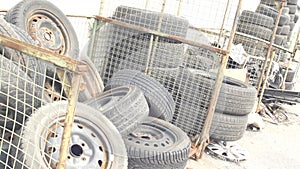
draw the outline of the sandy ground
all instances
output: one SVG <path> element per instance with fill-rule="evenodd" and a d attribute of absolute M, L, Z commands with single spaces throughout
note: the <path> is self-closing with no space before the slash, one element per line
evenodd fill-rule
<path fill-rule="evenodd" d="M 284 107 L 287 111 L 290 118 L 289 122 L 285 124 L 280 124 L 278 125 L 265 122 L 265 128 L 264 128 L 258 132 L 248 131 L 244 134 L 243 138 L 237 141 L 238 144 L 244 148 L 249 152 L 249 156 L 247 160 L 236 163 L 232 162 L 224 161 L 206 154 L 199 161 L 189 160 L 188 167 L 195 169 L 255 169 L 300 169 L 300 160 L 299 156 L 300 148 L 300 104 L 292 106 L 288 105 L 284 105 Z M 298 81 L 296 90 L 299 91 L 300 84 Z"/>

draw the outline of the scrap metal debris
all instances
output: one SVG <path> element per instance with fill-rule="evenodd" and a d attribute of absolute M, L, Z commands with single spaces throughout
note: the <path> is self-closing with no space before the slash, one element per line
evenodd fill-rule
<path fill-rule="evenodd" d="M 211 142 L 206 148 L 205 150 L 207 154 L 208 154 L 226 161 L 236 162 L 243 161 L 247 159 L 249 154 L 247 150 L 246 150 L 242 147 L 236 143 L 234 142 L 218 141 L 214 141 L 216 142 Z"/>

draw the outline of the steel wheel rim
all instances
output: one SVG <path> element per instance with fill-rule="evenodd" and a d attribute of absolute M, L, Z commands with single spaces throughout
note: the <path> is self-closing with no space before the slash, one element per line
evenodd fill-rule
<path fill-rule="evenodd" d="M 43 11 L 37 11 L 28 19 L 26 24 L 28 32 L 32 39 L 38 42 L 38 46 L 45 48 L 54 52 L 58 54 L 64 55 L 69 52 L 70 48 L 69 46 L 70 42 L 67 31 L 64 26 L 59 20 L 59 19 L 54 16 L 50 13 Z"/>
<path fill-rule="evenodd" d="M 128 141 L 138 145 L 142 145 L 144 147 L 148 147 L 152 149 L 152 148 L 159 149 L 163 151 L 163 148 L 171 147 L 174 143 L 176 143 L 178 139 L 175 133 L 171 130 L 154 123 L 142 123 L 139 128 L 137 128 L 134 132 L 130 133 L 128 137 L 127 138 Z"/>
<path fill-rule="evenodd" d="M 102 130 L 97 127 L 94 123 L 89 120 L 85 119 L 81 117 L 75 117 L 73 125 L 69 148 L 66 164 L 67 167 L 76 167 L 74 168 L 82 167 L 86 167 L 109 168 L 112 164 L 114 159 L 113 154 L 112 148 L 109 141 L 106 137 Z M 57 162 L 58 162 L 59 152 L 63 129 L 63 119 L 62 117 L 55 120 L 49 125 L 48 130 L 44 131 L 43 136 L 40 141 L 41 150 L 44 150 L 43 154 L 43 158 L 47 164 L 49 164 L 51 168 L 56 168 Z M 44 137 L 46 140 L 45 142 Z"/>

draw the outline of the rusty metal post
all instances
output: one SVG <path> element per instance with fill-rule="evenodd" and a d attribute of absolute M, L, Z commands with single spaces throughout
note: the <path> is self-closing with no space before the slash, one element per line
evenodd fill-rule
<path fill-rule="evenodd" d="M 280 17 L 282 13 L 282 9 L 284 5 L 284 2 L 286 2 L 286 0 L 282 0 L 280 4 L 280 8 L 276 19 L 275 26 L 273 30 L 273 31 L 270 41 L 269 46 L 267 52 L 265 56 L 265 59 L 262 70 L 261 69 L 261 74 L 258 82 L 257 89 L 257 93 L 259 93 L 261 87 L 260 87 L 263 81 L 264 76 L 264 72 L 265 72 L 270 54 L 273 47 L 273 42 L 275 38 L 276 33 L 278 26 L 278 22 L 279 24 Z M 267 79 L 268 77 L 266 76 L 265 78 Z M 260 103 L 260 100 L 257 102 Z"/>
<path fill-rule="evenodd" d="M 264 91 L 266 87 L 267 81 L 267 79 L 264 79 L 264 81 L 262 85 L 262 89 L 261 87 L 262 90 L 259 97 L 258 101 L 257 110 L 259 110 L 261 102 L 263 97 Z M 273 66 L 271 66 L 275 56 L 275 50 L 273 50 L 272 53 L 270 60 L 270 64 L 267 70 L 266 75 L 268 77 L 271 70 L 271 67 Z"/>
<path fill-rule="evenodd" d="M 219 67 L 218 73 L 214 86 L 212 93 L 212 97 L 211 97 L 209 106 L 203 129 L 202 130 L 200 137 L 198 138 L 196 142 L 196 146 L 198 146 L 196 154 L 196 159 L 197 159 L 201 158 L 204 150 L 209 141 L 209 132 L 214 113 L 216 104 L 219 94 L 221 86 L 223 82 L 224 75 L 224 71 L 226 68 L 229 56 L 229 53 L 228 53 L 222 57 L 221 62 L 220 69 Z M 239 0 L 239 1 L 233 24 L 231 34 L 230 32 L 229 43 L 227 49 L 227 51 L 231 51 L 232 44 L 236 30 L 237 23 L 240 12 L 242 5 L 243 0 Z"/>
<path fill-rule="evenodd" d="M 224 16 L 222 21 L 222 25 L 221 25 L 218 41 L 217 43 L 219 46 L 221 38 L 223 36 L 224 26 L 228 12 L 230 1 L 231 0 L 228 0 L 227 3 Z"/>
<path fill-rule="evenodd" d="M 77 73 L 73 73 L 73 75 L 72 82 L 68 99 L 68 105 L 66 113 L 66 117 L 64 123 L 64 127 L 62 139 L 61 143 L 57 168 L 60 169 L 65 169 L 66 165 L 66 161 L 68 153 L 69 146 L 72 129 L 75 113 L 76 104 L 78 97 L 79 89 L 81 81 L 81 74 Z"/>
<path fill-rule="evenodd" d="M 297 49 L 297 43 L 299 39 L 299 36 L 300 30 L 299 28 L 297 35 L 293 48 L 293 50 L 291 54 L 291 57 L 289 59 L 288 64 L 286 68 L 286 71 L 283 78 L 283 84 L 282 89 L 285 89 L 285 83 L 284 83 L 286 79 L 288 72 L 289 67 L 290 69 L 290 65 L 292 61 L 295 56 Z"/>

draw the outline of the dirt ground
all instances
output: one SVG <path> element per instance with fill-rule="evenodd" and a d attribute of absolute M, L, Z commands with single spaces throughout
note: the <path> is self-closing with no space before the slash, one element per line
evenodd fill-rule
<path fill-rule="evenodd" d="M 246 131 L 242 139 L 238 140 L 237 143 L 244 148 L 249 152 L 249 156 L 247 160 L 235 163 L 236 162 L 230 162 L 218 159 L 207 154 L 204 154 L 203 158 L 198 161 L 190 160 L 188 162 L 188 167 L 194 169 L 262 169 L 300 169 L 300 160 L 299 156 L 300 148 L 300 103 L 292 106 L 288 105 L 283 105 L 287 112 L 290 119 L 288 123 L 278 125 L 265 122 L 265 127 L 261 130 L 257 132 L 250 131 Z M 300 83 L 297 83 L 297 91 L 300 91 Z"/>

